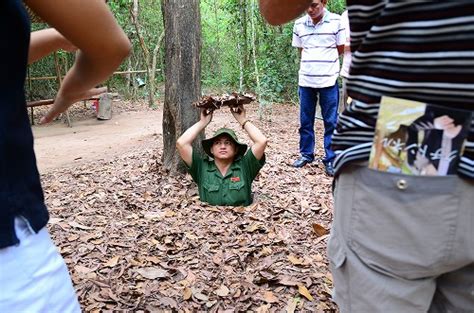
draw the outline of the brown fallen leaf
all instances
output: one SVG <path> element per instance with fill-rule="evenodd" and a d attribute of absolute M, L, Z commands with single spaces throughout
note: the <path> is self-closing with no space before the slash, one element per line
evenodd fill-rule
<path fill-rule="evenodd" d="M 214 291 L 215 294 L 221 297 L 226 297 L 228 296 L 230 292 L 228 288 L 224 285 L 221 285 L 219 288 Z"/>
<path fill-rule="evenodd" d="M 302 265 L 304 262 L 305 261 L 293 255 L 290 255 L 289 254 L 288 259 L 292 264 L 297 265 Z"/>
<path fill-rule="evenodd" d="M 57 224 L 63 220 L 64 219 L 60 218 L 51 217 L 48 221 L 49 224 L 53 225 Z"/>
<path fill-rule="evenodd" d="M 291 298 L 290 298 L 287 303 L 286 312 L 289 313 L 294 313 L 296 309 L 298 301 L 297 299 Z"/>
<path fill-rule="evenodd" d="M 78 239 L 79 239 L 79 235 L 75 234 L 72 235 L 68 237 L 67 236 L 67 240 L 70 242 L 75 241 Z"/>
<path fill-rule="evenodd" d="M 263 230 L 261 231 L 267 232 L 267 228 L 263 225 L 263 223 L 262 223 L 257 222 L 253 223 L 247 227 L 246 227 L 245 231 L 248 232 L 254 232 L 258 230 Z"/>
<path fill-rule="evenodd" d="M 256 313 L 268 313 L 271 307 L 271 305 L 267 304 L 266 305 L 262 305 L 256 309 Z"/>
<path fill-rule="evenodd" d="M 271 248 L 265 247 L 263 248 L 262 249 L 261 254 L 264 256 L 268 256 L 272 254 L 273 252 Z"/>
<path fill-rule="evenodd" d="M 317 237 L 320 237 L 325 235 L 328 234 L 328 230 L 320 224 L 314 223 L 312 225 L 314 233 L 315 233 Z"/>
<path fill-rule="evenodd" d="M 78 223 L 74 221 L 69 222 L 68 223 L 71 227 L 78 228 L 84 230 L 91 230 L 95 228 L 87 226 L 86 226 Z"/>
<path fill-rule="evenodd" d="M 154 264 L 159 264 L 162 260 L 160 258 L 153 256 L 147 256 L 149 257 L 145 257 L 145 260 L 150 262 Z"/>
<path fill-rule="evenodd" d="M 212 260 L 214 264 L 219 265 L 222 263 L 222 256 L 223 256 L 221 251 L 216 252 L 212 258 Z"/>
<path fill-rule="evenodd" d="M 193 293 L 194 297 L 199 300 L 203 301 L 207 301 L 209 300 L 208 296 L 205 295 L 199 292 L 195 292 L 197 293 Z"/>
<path fill-rule="evenodd" d="M 263 296 L 263 300 L 268 303 L 277 303 L 279 301 L 276 297 L 272 291 L 266 291 Z"/>
<path fill-rule="evenodd" d="M 286 286 L 296 286 L 300 283 L 297 281 L 288 276 L 282 276 L 278 277 L 278 284 Z"/>
<path fill-rule="evenodd" d="M 322 255 L 318 253 L 312 256 L 312 257 L 315 262 L 322 262 L 324 259 Z"/>
<path fill-rule="evenodd" d="M 303 285 L 299 285 L 298 287 L 298 291 L 299 293 L 310 301 L 313 301 L 314 299 L 310 293 L 309 292 L 307 288 Z"/>
<path fill-rule="evenodd" d="M 110 259 L 105 263 L 104 264 L 103 266 L 106 267 L 113 267 L 117 265 L 119 258 L 119 256 L 116 256 Z"/>
<path fill-rule="evenodd" d="M 190 299 L 191 298 L 193 293 L 191 289 L 187 287 L 186 286 L 183 290 L 183 300 L 185 300 L 185 301 Z"/>
<path fill-rule="evenodd" d="M 81 275 L 87 274 L 93 271 L 93 270 L 87 267 L 79 265 L 77 265 L 74 267 L 75 271 L 79 274 L 83 274 Z"/>
<path fill-rule="evenodd" d="M 147 267 L 143 268 L 134 270 L 143 277 L 147 279 L 150 279 L 165 278 L 169 277 L 169 273 L 167 271 L 160 268 L 154 267 Z"/>

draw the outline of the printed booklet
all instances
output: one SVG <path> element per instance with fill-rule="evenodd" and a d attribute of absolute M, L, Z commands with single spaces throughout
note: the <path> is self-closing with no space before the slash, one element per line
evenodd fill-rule
<path fill-rule="evenodd" d="M 458 161 L 462 155 L 472 116 L 471 112 L 467 111 L 437 106 L 420 102 L 388 97 L 383 97 L 381 103 L 375 132 L 374 141 L 369 160 L 369 168 L 388 172 L 415 175 L 449 175 L 456 174 Z"/>

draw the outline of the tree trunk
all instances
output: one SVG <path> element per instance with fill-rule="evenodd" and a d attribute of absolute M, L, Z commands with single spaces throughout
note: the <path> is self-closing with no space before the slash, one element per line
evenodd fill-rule
<path fill-rule="evenodd" d="M 164 167 L 172 172 L 183 171 L 184 167 L 176 150 L 176 139 L 199 119 L 199 112 L 190 105 L 198 100 L 201 94 L 201 64 L 200 60 L 201 42 L 201 35 L 200 8 L 199 0 L 162 0 L 162 8 L 165 31 L 165 99 L 163 113 L 163 161 Z M 194 143 L 200 143 L 201 136 Z"/>
<path fill-rule="evenodd" d="M 156 84 L 155 82 L 156 70 L 157 59 L 158 53 L 161 47 L 161 44 L 164 38 L 164 30 L 160 35 L 153 51 L 152 59 L 152 63 L 150 73 L 150 75 L 148 79 L 149 88 L 149 92 L 153 95 L 152 99 L 153 99 L 156 91 Z"/>
<path fill-rule="evenodd" d="M 247 28 L 248 22 L 248 16 L 247 12 L 248 6 L 248 0 L 239 0 L 239 24 L 242 47 L 242 52 L 243 72 L 246 73 L 249 68 L 249 62 L 250 58 L 248 44 L 249 39 L 248 36 L 248 32 Z M 248 77 L 244 77 L 243 85 L 248 86 Z"/>
<path fill-rule="evenodd" d="M 146 45 L 142 34 L 141 33 L 141 27 L 138 20 L 138 0 L 134 0 L 134 4 L 130 11 L 132 19 L 132 22 L 134 26 L 139 40 L 140 46 L 143 52 L 145 61 L 145 65 L 147 73 L 148 80 L 148 84 L 146 88 L 148 88 L 148 102 L 150 107 L 154 107 L 154 81 L 150 82 L 150 78 L 154 80 L 154 75 L 155 74 L 151 75 L 150 63 L 151 63 L 149 50 Z"/>

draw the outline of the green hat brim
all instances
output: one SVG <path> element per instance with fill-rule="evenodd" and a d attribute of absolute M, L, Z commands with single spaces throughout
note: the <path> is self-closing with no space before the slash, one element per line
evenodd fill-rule
<path fill-rule="evenodd" d="M 225 128 L 221 128 L 214 133 L 213 137 L 211 137 L 207 139 L 202 140 L 202 146 L 205 153 L 212 158 L 214 158 L 213 154 L 211 152 L 211 148 L 213 143 L 215 139 L 223 135 L 227 135 L 235 143 L 237 150 L 236 157 L 240 157 L 244 155 L 246 153 L 248 146 L 245 144 L 239 142 L 237 137 L 234 131 L 230 129 Z"/>

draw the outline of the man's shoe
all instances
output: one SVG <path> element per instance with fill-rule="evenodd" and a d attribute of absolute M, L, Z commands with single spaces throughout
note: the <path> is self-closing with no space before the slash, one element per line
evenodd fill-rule
<path fill-rule="evenodd" d="M 300 168 L 306 165 L 307 164 L 312 162 L 312 161 L 307 159 L 303 157 L 302 157 L 298 159 L 293 163 L 293 165 L 292 166 L 296 168 Z"/>
<path fill-rule="evenodd" d="M 333 175 L 334 177 L 334 169 L 332 165 L 332 163 L 329 163 L 325 164 L 325 170 L 327 175 L 332 177 Z"/>

